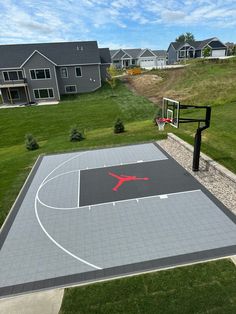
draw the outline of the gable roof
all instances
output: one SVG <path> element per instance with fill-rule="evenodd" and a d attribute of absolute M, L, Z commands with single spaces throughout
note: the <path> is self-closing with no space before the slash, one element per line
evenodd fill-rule
<path fill-rule="evenodd" d="M 149 49 L 144 49 L 140 55 L 138 56 L 141 57 L 152 57 L 156 55 Z"/>
<path fill-rule="evenodd" d="M 167 51 L 165 50 L 152 50 L 153 53 L 158 57 L 166 57 L 167 55 Z"/>
<path fill-rule="evenodd" d="M 0 45 L 0 68 L 19 68 L 32 53 L 36 50 L 54 63 L 58 65 L 77 64 L 97 64 L 101 63 L 98 47 L 96 41 L 92 41 L 80 42 L 75 42 L 48 43 L 28 44 L 6 45 Z"/>
<path fill-rule="evenodd" d="M 206 45 L 214 41 L 220 43 L 220 47 L 227 47 L 222 43 L 220 42 L 218 38 L 214 37 L 212 38 L 211 38 L 199 41 L 190 42 L 186 42 L 187 45 L 188 44 L 193 47 L 197 50 L 203 49 Z M 172 41 L 170 45 L 171 45 L 177 50 L 179 50 L 185 43 L 173 42 Z M 217 46 L 212 45 L 215 47 L 213 48 L 217 48 Z"/>
<path fill-rule="evenodd" d="M 142 51 L 142 49 L 138 48 L 134 49 L 125 49 L 125 50 L 133 59 L 138 58 L 139 55 Z"/>
<path fill-rule="evenodd" d="M 130 59 L 132 57 L 126 53 L 122 56 L 122 59 Z"/>
<path fill-rule="evenodd" d="M 122 58 L 122 56 L 124 56 L 126 54 L 123 49 L 119 49 L 113 56 L 113 58 L 118 59 L 118 60 Z"/>
<path fill-rule="evenodd" d="M 118 49 L 114 50 L 110 50 L 110 53 L 111 57 L 112 57 L 121 49 Z"/>
<path fill-rule="evenodd" d="M 128 54 L 131 58 L 136 59 L 134 58 L 138 58 L 139 55 L 143 50 L 139 48 L 135 49 L 124 49 L 114 50 L 110 50 L 111 56 L 113 58 L 118 59 L 124 56 L 124 54 Z"/>
<path fill-rule="evenodd" d="M 42 57 L 46 59 L 53 64 L 56 65 L 53 61 L 48 58 L 38 51 L 36 49 L 20 66 L 21 67 L 23 67 L 31 58 L 34 54 L 38 54 L 42 56 Z"/>
<path fill-rule="evenodd" d="M 116 60 L 122 59 L 126 57 L 125 54 L 129 54 L 127 55 L 133 58 L 131 59 L 138 59 L 143 53 L 144 55 L 147 50 L 149 53 L 149 56 L 166 57 L 167 53 L 167 51 L 163 50 L 152 50 L 147 48 L 147 49 L 136 48 L 134 49 L 124 49 L 114 50 L 110 50 L 110 54 L 112 59 L 118 59 Z M 150 54 L 151 51 L 152 54 Z M 145 54 L 144 56 L 146 56 Z"/>

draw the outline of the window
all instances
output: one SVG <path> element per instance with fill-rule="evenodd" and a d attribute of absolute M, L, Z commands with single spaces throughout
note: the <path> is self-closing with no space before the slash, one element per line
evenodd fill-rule
<path fill-rule="evenodd" d="M 54 93 L 52 88 L 49 88 L 45 89 L 34 89 L 34 95 L 36 99 L 43 99 L 54 98 Z"/>
<path fill-rule="evenodd" d="M 119 63 L 121 61 L 117 60 L 113 60 L 113 63 Z"/>
<path fill-rule="evenodd" d="M 132 60 L 132 65 L 135 65 L 135 60 Z"/>
<path fill-rule="evenodd" d="M 10 90 L 10 92 L 8 92 L 8 99 L 11 100 L 11 99 L 14 100 L 19 100 L 20 98 L 19 91 L 17 90 Z"/>
<path fill-rule="evenodd" d="M 33 80 L 38 79 L 49 79 L 51 78 L 50 69 L 32 69 L 34 70 L 30 70 L 31 79 Z"/>
<path fill-rule="evenodd" d="M 3 76 L 5 81 L 18 80 L 23 80 L 23 75 L 21 70 L 19 71 L 7 71 L 3 72 Z"/>
<path fill-rule="evenodd" d="M 76 73 L 76 77 L 81 77 L 82 75 L 81 67 L 76 67 L 75 69 Z"/>
<path fill-rule="evenodd" d="M 186 55 L 186 51 L 184 50 L 180 50 L 179 52 L 179 56 L 180 58 L 184 58 Z"/>
<path fill-rule="evenodd" d="M 68 72 L 66 66 L 65 68 L 61 68 L 60 70 L 61 74 L 61 78 L 68 78 Z"/>
<path fill-rule="evenodd" d="M 68 93 L 76 93 L 77 91 L 77 87 L 74 85 L 69 85 L 65 86 L 65 92 Z"/>

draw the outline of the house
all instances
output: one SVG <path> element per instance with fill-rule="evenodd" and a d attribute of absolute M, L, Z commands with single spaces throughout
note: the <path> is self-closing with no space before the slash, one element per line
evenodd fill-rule
<path fill-rule="evenodd" d="M 144 49 L 138 48 L 136 49 L 126 49 L 110 50 L 112 63 L 118 68 L 127 68 L 131 66 L 140 66 L 140 67 L 149 69 L 154 68 L 164 67 L 166 64 L 166 51 L 162 50 L 156 50 L 152 51 L 151 49 Z"/>
<path fill-rule="evenodd" d="M 167 51 L 168 57 L 168 64 L 173 64 L 179 61 L 186 59 L 199 58 L 203 57 L 203 52 L 206 47 L 209 47 L 211 51 L 211 57 L 215 57 L 216 58 L 226 56 L 227 51 L 227 47 L 217 38 L 209 38 L 211 39 L 206 39 L 201 41 L 187 42 L 183 43 L 177 42 L 171 42 L 169 46 Z"/>
<path fill-rule="evenodd" d="M 108 48 L 99 49 L 96 41 L 87 41 L 85 42 L 71 42 L 51 43 L 29 44 L 5 45 L 0 45 L 0 90 L 4 104 L 16 104 L 47 101 L 59 101 L 62 94 L 73 94 L 91 92 L 101 87 L 101 81 L 106 79 L 106 69 L 111 63 L 110 53 Z"/>

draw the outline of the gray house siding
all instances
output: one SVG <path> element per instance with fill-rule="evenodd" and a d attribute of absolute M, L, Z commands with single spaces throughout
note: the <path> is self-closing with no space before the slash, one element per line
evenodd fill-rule
<path fill-rule="evenodd" d="M 76 86 L 76 93 L 83 93 L 93 91 L 101 87 L 100 69 L 100 65 L 77 65 L 75 66 L 67 66 L 68 78 L 61 78 L 61 68 L 65 68 L 64 67 L 58 67 L 56 71 L 57 71 L 58 84 L 59 88 L 60 94 L 67 94 L 64 87 L 74 85 Z M 80 67 L 81 69 L 81 77 L 76 77 L 76 67 Z"/>
<path fill-rule="evenodd" d="M 60 101 L 60 94 L 79 93 L 84 93 L 94 91 L 101 87 L 101 81 L 106 79 L 106 69 L 111 65 L 111 60 L 109 48 L 98 48 L 96 41 L 88 41 L 86 42 L 80 42 L 33 44 L 5 45 L 0 45 L 0 91 L 3 95 L 2 97 L 4 102 L 10 104 L 18 102 L 20 103 L 54 101 Z M 9 69 L 9 70 L 22 71 L 22 75 L 15 75 L 11 74 L 8 79 L 13 77 L 14 81 L 5 81 L 2 72 Z M 68 77 L 62 76 L 60 71 L 62 67 L 67 69 L 68 73 Z M 76 75 L 76 67 L 81 68 L 81 74 Z M 9 95 L 17 99 L 8 98 Z M 14 90 L 10 95 L 9 90 Z M 17 88 L 18 94 L 14 92 Z"/>
<path fill-rule="evenodd" d="M 106 81 L 107 75 L 107 69 L 109 68 L 110 64 L 104 64 L 102 65 L 101 66 L 101 77 L 102 81 Z"/>
<path fill-rule="evenodd" d="M 173 63 L 177 62 L 177 53 L 175 49 L 172 45 L 170 45 L 168 51 L 168 64 L 175 64 Z"/>
<path fill-rule="evenodd" d="M 44 99 L 36 99 L 34 95 L 34 89 L 38 89 L 51 88 L 53 89 L 54 97 L 49 99 L 52 100 L 60 100 L 60 93 L 59 95 L 57 80 L 55 68 L 54 64 L 36 52 L 25 64 L 23 67 L 25 75 L 26 78 L 28 83 L 30 96 L 31 101 L 40 101 Z M 35 69 L 50 69 L 50 73 L 51 77 L 50 79 L 31 79 L 30 73 L 31 72 L 29 71 Z"/>

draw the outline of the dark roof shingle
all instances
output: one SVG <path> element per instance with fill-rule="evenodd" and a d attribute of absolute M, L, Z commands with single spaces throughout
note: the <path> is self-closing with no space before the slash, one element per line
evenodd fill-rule
<path fill-rule="evenodd" d="M 9 68 L 20 67 L 29 56 L 36 50 L 44 55 L 53 62 L 58 65 L 77 64 L 97 64 L 101 62 L 98 47 L 96 41 L 87 41 L 85 42 L 72 42 L 50 43 L 27 44 L 7 45 L 0 45 L 0 68 Z"/>
<path fill-rule="evenodd" d="M 105 63 L 111 63 L 111 57 L 110 53 L 109 48 L 99 48 L 100 59 L 102 64 Z"/>

